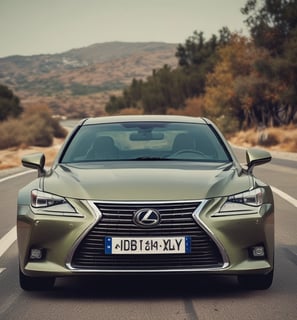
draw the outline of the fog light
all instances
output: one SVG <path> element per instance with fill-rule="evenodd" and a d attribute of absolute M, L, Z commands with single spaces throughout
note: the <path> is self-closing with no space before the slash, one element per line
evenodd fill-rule
<path fill-rule="evenodd" d="M 251 248 L 251 254 L 253 258 L 264 258 L 266 254 L 265 255 L 265 250 L 264 246 L 255 246 Z"/>
<path fill-rule="evenodd" d="M 42 249 L 32 248 L 30 251 L 30 260 L 42 260 L 44 256 L 44 250 Z"/>

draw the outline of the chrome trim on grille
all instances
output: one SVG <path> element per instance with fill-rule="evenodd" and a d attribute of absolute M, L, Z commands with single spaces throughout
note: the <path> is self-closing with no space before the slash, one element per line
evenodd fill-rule
<path fill-rule="evenodd" d="M 68 257 L 66 267 L 74 272 L 91 273 L 155 273 L 172 272 L 176 273 L 191 272 L 202 272 L 213 271 L 211 272 L 219 271 L 228 267 L 229 265 L 229 259 L 222 245 L 207 226 L 202 221 L 199 216 L 202 210 L 209 200 L 203 200 L 171 201 L 126 201 L 97 201 L 87 201 L 95 216 L 95 220 L 80 237 L 76 242 Z M 90 268 L 76 267 L 72 265 L 74 257 L 79 246 L 84 239 L 93 228 L 95 228 L 102 216 L 102 213 L 96 204 L 111 205 L 134 206 L 136 205 L 146 207 L 156 205 L 177 205 L 191 203 L 191 204 L 196 203 L 198 207 L 194 211 L 192 214 L 193 221 L 200 227 L 215 244 L 219 253 L 220 253 L 222 260 L 222 265 L 218 267 L 213 266 L 211 267 L 192 267 L 190 266 L 178 268 L 160 268 L 155 267 L 153 270 L 145 267 L 133 268 L 126 267 L 122 269 L 109 269 L 102 265 L 102 268 Z"/>
<path fill-rule="evenodd" d="M 217 239 L 213 233 L 208 227 L 200 218 L 199 216 L 202 210 L 209 200 L 202 200 L 202 204 L 194 211 L 193 216 L 193 217 L 198 225 L 200 225 L 210 237 L 216 244 L 218 247 L 222 256 L 224 264 L 223 263 L 222 269 L 226 268 L 229 266 L 230 262 L 229 263 L 229 258 L 223 246 L 219 240 Z"/>
<path fill-rule="evenodd" d="M 109 273 L 113 274 L 136 273 L 179 273 L 200 272 L 217 272 L 227 268 L 229 265 L 229 263 L 224 263 L 222 267 L 214 268 L 194 268 L 172 269 L 141 269 L 127 269 L 123 270 L 101 269 L 84 269 L 76 268 L 72 267 L 70 263 L 65 264 L 70 271 L 77 273 L 104 273 L 108 274 Z"/>
<path fill-rule="evenodd" d="M 66 267 L 71 270 L 72 270 L 72 268 L 71 264 L 72 258 L 76 250 L 80 243 L 84 238 L 98 222 L 101 219 L 102 215 L 101 213 L 94 204 L 93 202 L 82 200 L 81 202 L 88 208 L 89 206 L 90 211 L 93 215 L 94 217 L 94 221 L 80 236 L 76 241 L 72 249 L 69 253 L 66 260 Z"/>

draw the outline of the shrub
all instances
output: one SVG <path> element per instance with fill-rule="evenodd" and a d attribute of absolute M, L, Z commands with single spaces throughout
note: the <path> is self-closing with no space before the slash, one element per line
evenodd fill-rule
<path fill-rule="evenodd" d="M 245 146 L 243 147 L 256 146 L 265 147 L 274 150 L 292 152 L 297 152 L 297 128 L 294 126 L 286 126 L 282 127 L 277 127 L 267 128 L 263 130 L 250 129 L 246 131 L 241 131 L 235 134 L 230 140 L 230 142 L 236 145 Z"/>
<path fill-rule="evenodd" d="M 121 115 L 139 115 L 143 114 L 143 109 L 135 108 L 134 108 L 130 107 L 132 108 L 127 108 L 123 109 L 118 113 Z"/>
<path fill-rule="evenodd" d="M 50 124 L 47 118 L 42 116 L 39 115 L 41 114 L 32 114 L 32 115 L 23 119 L 24 137 L 24 143 L 28 145 L 32 145 L 42 147 L 47 147 L 52 145 L 53 141 L 53 129 Z"/>
<path fill-rule="evenodd" d="M 279 142 L 278 133 L 269 129 L 271 130 L 265 130 L 263 131 L 258 133 L 258 144 L 261 146 L 270 147 L 279 144 Z"/>
<path fill-rule="evenodd" d="M 56 119 L 53 119 L 48 107 L 44 106 L 34 106 L 27 109 L 19 119 L 13 119 L 0 123 L 0 149 L 5 149 L 5 148 L 21 146 L 21 145 L 32 146 L 47 147 L 52 145 L 54 137 L 61 138 L 66 136 L 67 132 L 59 123 Z"/>
<path fill-rule="evenodd" d="M 0 122 L 0 149 L 5 149 L 10 147 L 14 147 L 18 146 L 22 144 L 22 138 L 21 134 L 20 121 L 16 119 L 12 119 L 4 122 Z"/>

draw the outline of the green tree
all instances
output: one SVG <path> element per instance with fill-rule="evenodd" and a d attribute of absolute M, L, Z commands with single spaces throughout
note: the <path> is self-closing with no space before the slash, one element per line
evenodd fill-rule
<path fill-rule="evenodd" d="M 254 0 L 249 0 L 242 10 L 243 14 L 248 15 L 246 21 L 256 46 L 267 49 L 270 55 L 264 59 L 259 58 L 256 65 L 258 72 L 267 78 L 267 82 L 272 82 L 277 93 L 272 95 L 271 106 L 273 105 L 274 119 L 273 123 L 279 125 L 292 123 L 296 119 L 297 111 L 297 63 L 296 59 L 297 53 L 297 0 L 264 0 L 260 1 Z"/>
<path fill-rule="evenodd" d="M 163 68 L 152 71 L 152 75 L 148 77 L 146 81 L 133 79 L 131 85 L 124 89 L 121 96 L 111 96 L 106 106 L 106 112 L 113 114 L 118 112 L 125 108 L 131 108 L 129 107 L 143 109 L 144 113 L 150 114 L 155 113 L 160 113 L 164 114 L 169 106 L 174 108 L 178 108 L 183 105 L 185 98 L 183 82 L 184 80 L 182 74 L 177 70 L 172 70 L 170 66 L 164 64 Z"/>
<path fill-rule="evenodd" d="M 107 112 L 110 114 L 115 114 L 119 112 L 121 110 L 128 107 L 123 96 L 119 96 L 111 95 L 105 107 L 106 112 Z"/>
<path fill-rule="evenodd" d="M 208 117 L 213 118 L 225 133 L 236 131 L 239 127 L 243 125 L 244 119 L 244 111 L 240 102 L 240 98 L 236 91 L 236 80 L 250 75 L 252 67 L 252 62 L 254 58 L 254 51 L 252 45 L 247 38 L 234 34 L 228 44 L 218 49 L 218 61 L 213 72 L 207 75 L 205 95 L 204 96 L 204 106 L 205 112 Z"/>
<path fill-rule="evenodd" d="M 215 120 L 222 129 L 226 132 L 230 132 L 238 130 L 239 128 L 262 127 L 272 126 L 280 124 L 280 112 L 279 108 L 282 89 L 278 80 L 268 78 L 265 73 L 259 72 L 258 61 L 265 61 L 270 58 L 269 52 L 265 49 L 256 47 L 253 41 L 241 36 L 234 35 L 229 44 L 219 50 L 219 60 L 213 72 L 208 75 L 207 82 L 206 93 L 204 97 L 204 105 L 207 115 Z"/>
<path fill-rule="evenodd" d="M 207 74 L 212 71 L 218 59 L 217 48 L 228 43 L 231 37 L 230 31 L 226 27 L 219 30 L 219 36 L 214 35 L 208 40 L 205 39 L 203 32 L 199 32 L 195 31 L 192 36 L 187 39 L 184 45 L 180 44 L 177 48 L 176 56 L 179 64 L 185 74 L 185 84 L 187 88 L 187 98 L 198 96 L 204 93 L 206 77 Z"/>
<path fill-rule="evenodd" d="M 177 49 L 176 56 L 179 62 L 178 68 L 172 70 L 167 64 L 157 70 L 153 70 L 152 75 L 148 77 L 145 81 L 133 79 L 132 84 L 123 90 L 122 96 L 111 96 L 106 106 L 107 113 L 115 113 L 125 108 L 133 107 L 141 109 L 146 113 L 150 114 L 155 113 L 165 113 L 169 107 L 175 109 L 182 108 L 185 104 L 186 99 L 192 97 L 200 95 L 204 93 L 206 76 L 210 71 L 212 71 L 217 60 L 217 48 L 222 45 L 227 43 L 230 38 L 230 33 L 227 28 L 223 28 L 219 33 L 219 37 L 213 35 L 210 40 L 206 41 L 202 32 L 194 32 L 192 36 L 187 39 L 184 45 L 179 45 Z"/>
<path fill-rule="evenodd" d="M 168 65 L 164 65 L 162 69 L 157 70 L 153 70 L 152 76 L 148 77 L 146 84 L 143 86 L 141 99 L 144 112 L 149 114 L 154 113 L 158 113 L 165 114 L 169 106 L 176 109 L 182 106 L 184 102 L 185 98 L 182 85 L 183 79 L 179 70 L 172 70 Z"/>
<path fill-rule="evenodd" d="M 274 55 L 278 55 L 283 52 L 284 44 L 290 35 L 292 30 L 296 30 L 297 24 L 297 4 L 296 0 L 248 0 L 245 5 L 241 10 L 243 14 L 248 16 L 245 21 L 257 46 L 262 46 L 269 50 Z"/>
<path fill-rule="evenodd" d="M 19 116 L 23 111 L 23 109 L 21 105 L 20 106 L 20 101 L 18 97 L 14 95 L 14 94 L 9 88 L 5 86 L 0 84 L 0 121 L 2 121 L 6 120 L 10 117 L 14 118 Z"/>

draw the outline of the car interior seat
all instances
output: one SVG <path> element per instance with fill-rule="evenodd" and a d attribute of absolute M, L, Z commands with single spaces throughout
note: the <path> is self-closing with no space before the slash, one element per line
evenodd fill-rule
<path fill-rule="evenodd" d="M 195 140 L 192 135 L 185 133 L 179 133 L 175 138 L 172 147 L 172 152 L 174 153 L 178 152 L 182 150 L 191 150 L 196 149 L 196 144 Z"/>
<path fill-rule="evenodd" d="M 97 138 L 96 138 L 91 149 L 88 154 L 87 158 L 90 160 L 114 160 L 118 159 L 118 155 L 119 151 L 117 147 L 115 145 L 113 138 L 112 138 L 108 136 L 102 136 Z"/>

